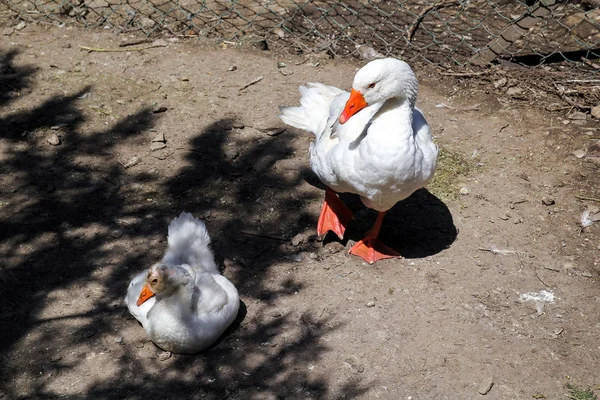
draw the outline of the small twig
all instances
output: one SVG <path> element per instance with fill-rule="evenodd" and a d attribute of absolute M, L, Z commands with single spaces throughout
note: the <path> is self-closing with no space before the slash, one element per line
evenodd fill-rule
<path fill-rule="evenodd" d="M 499 134 L 501 132 L 511 124 L 506 123 L 508 124 L 503 125 L 499 130 Z"/>
<path fill-rule="evenodd" d="M 600 65 L 594 63 L 586 58 L 582 56 L 580 59 L 583 63 L 597 70 L 600 69 Z"/>
<path fill-rule="evenodd" d="M 245 231 L 241 231 L 239 232 L 245 235 L 263 238 L 273 240 L 286 242 L 290 240 L 288 239 L 277 237 L 261 234 Z"/>
<path fill-rule="evenodd" d="M 553 83 L 558 93 L 563 100 L 572 106 L 577 108 L 581 110 L 589 110 L 593 107 L 587 106 L 585 106 L 578 103 L 570 98 L 565 94 L 563 89 L 561 89 L 554 81 Z"/>
<path fill-rule="evenodd" d="M 429 12 L 445 7 L 461 3 L 457 0 L 443 0 L 437 4 L 433 4 L 425 8 L 417 15 L 415 19 L 407 31 L 407 38 L 409 42 L 413 39 L 414 35 L 420 24 L 424 18 Z"/>
<path fill-rule="evenodd" d="M 597 198 L 585 196 L 576 195 L 575 197 L 578 199 L 582 200 L 586 200 L 600 202 L 600 198 Z"/>
<path fill-rule="evenodd" d="M 99 107 L 94 106 L 90 106 L 90 108 L 99 113 L 108 116 L 112 116 L 116 118 L 117 119 L 120 117 L 118 116 L 106 111 Z"/>
<path fill-rule="evenodd" d="M 479 76 L 488 74 L 492 72 L 491 70 L 484 70 L 486 71 L 472 72 L 456 72 L 458 73 L 451 72 L 439 72 L 440 75 L 449 76 L 464 77 L 475 76 Z"/>
<path fill-rule="evenodd" d="M 442 107 L 447 108 L 451 110 L 460 111 L 478 111 L 480 106 L 480 104 L 475 104 L 475 105 L 462 108 L 455 107 L 447 105 L 443 103 L 439 103 L 436 107 Z"/>
<path fill-rule="evenodd" d="M 600 82 L 600 79 L 591 79 L 583 80 L 575 79 L 571 79 L 569 80 L 561 81 L 559 82 L 572 83 L 589 83 Z"/>
<path fill-rule="evenodd" d="M 249 87 L 250 86 L 255 84 L 259 82 L 263 79 L 263 76 L 259 76 L 259 77 L 251 81 L 240 88 L 239 87 L 239 91 L 241 91 Z"/>
<path fill-rule="evenodd" d="M 120 48 L 116 49 L 104 48 L 96 48 L 85 46 L 79 46 L 81 50 L 86 50 L 89 52 L 120 52 L 141 51 L 158 47 L 165 47 L 168 45 L 166 44 L 161 43 L 159 44 L 153 44 L 148 46 L 136 48 Z"/>
<path fill-rule="evenodd" d="M 511 255 L 515 254 L 517 255 L 522 252 L 517 251 L 509 250 L 498 249 L 495 245 L 490 246 L 490 248 L 483 248 L 481 247 L 477 250 L 489 252 L 493 254 L 500 255 Z"/>
<path fill-rule="evenodd" d="M 135 45 L 146 43 L 149 41 L 147 38 L 143 38 L 145 39 L 135 39 L 127 41 L 121 42 L 119 45 L 119 47 L 126 47 L 130 46 Z"/>

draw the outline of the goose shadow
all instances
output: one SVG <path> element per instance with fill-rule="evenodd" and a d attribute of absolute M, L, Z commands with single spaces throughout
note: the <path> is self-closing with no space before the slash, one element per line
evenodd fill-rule
<path fill-rule="evenodd" d="M 451 246 L 458 236 L 458 230 L 454 224 L 452 215 L 449 209 L 441 200 L 426 189 L 422 188 L 418 190 L 406 199 L 399 202 L 387 212 L 379 237 L 383 243 L 398 251 L 405 258 L 422 258 L 437 254 Z M 362 203 L 358 195 L 346 193 L 340 193 L 340 199 L 354 212 L 354 219 L 347 228 L 342 244 L 346 245 L 349 240 L 357 241 L 362 239 L 376 219 L 377 211 L 366 208 Z M 304 179 L 313 186 L 325 190 L 325 187 L 309 169 L 303 172 Z M 324 244 L 333 241 L 339 240 L 335 234 L 329 232 L 324 239 Z"/>

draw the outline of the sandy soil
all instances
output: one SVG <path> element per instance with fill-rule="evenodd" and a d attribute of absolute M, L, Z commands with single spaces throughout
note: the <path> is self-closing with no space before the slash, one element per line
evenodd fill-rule
<path fill-rule="evenodd" d="M 322 243 L 313 236 L 324 190 L 308 169 L 307 156 L 311 135 L 291 129 L 278 131 L 277 106 L 298 103 L 297 85 L 314 80 L 346 88 L 359 64 L 320 57 L 278 57 L 275 53 L 202 45 L 197 42 L 165 41 L 166 47 L 120 52 L 86 52 L 79 45 L 114 49 L 125 38 L 106 32 L 29 26 L 0 37 L 0 278 L 2 282 L 0 398 L 165 399 L 488 399 L 564 398 L 566 382 L 593 388 L 600 383 L 600 292 L 598 285 L 600 254 L 600 222 L 580 232 L 580 214 L 600 203 L 575 196 L 600 197 L 598 121 L 566 118 L 568 110 L 550 113 L 495 88 L 491 81 L 440 77 L 433 68 L 415 66 L 421 83 L 419 102 L 444 153 L 437 181 L 391 210 L 384 225 L 383 239 L 404 254 L 403 260 L 385 260 L 371 267 L 346 252 L 371 224 L 375 215 L 352 196 L 346 198 L 358 217 L 342 243 L 329 236 Z M 146 339 L 143 329 L 130 317 L 122 300 L 130 277 L 160 258 L 166 246 L 166 225 L 184 209 L 205 219 L 225 275 L 237 286 L 244 304 L 238 320 L 211 350 L 195 356 L 166 355 Z M 555 302 L 520 301 L 521 294 L 552 291 Z M 260 81 L 240 91 L 241 87 L 261 76 Z"/>

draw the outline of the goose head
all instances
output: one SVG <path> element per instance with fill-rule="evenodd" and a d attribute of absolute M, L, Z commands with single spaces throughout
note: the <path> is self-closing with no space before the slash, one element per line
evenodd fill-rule
<path fill-rule="evenodd" d="M 156 296 L 157 300 L 171 296 L 182 287 L 186 286 L 192 279 L 191 275 L 184 268 L 165 265 L 160 263 L 154 265 L 149 269 L 145 284 L 142 289 L 136 303 L 138 307 L 151 298 Z"/>
<path fill-rule="evenodd" d="M 339 118 L 340 124 L 344 124 L 348 119 L 361 110 L 370 105 L 380 103 L 392 98 L 397 98 L 403 101 L 408 101 L 409 105 L 414 106 L 418 91 L 418 81 L 413 71 L 406 62 L 392 58 L 372 60 L 357 72 L 354 79 L 350 96 Z"/>

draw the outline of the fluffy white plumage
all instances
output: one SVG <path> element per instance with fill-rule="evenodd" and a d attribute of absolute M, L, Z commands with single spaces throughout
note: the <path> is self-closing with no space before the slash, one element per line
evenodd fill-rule
<path fill-rule="evenodd" d="M 424 186 L 432 179 L 437 163 L 438 148 L 433 142 L 428 125 L 421 111 L 415 107 L 418 90 L 418 83 L 413 71 L 404 61 L 388 58 L 372 61 L 358 71 L 353 81 L 353 89 L 361 93 L 368 106 L 352 116 L 344 124 L 340 124 L 338 119 L 350 94 L 337 88 L 313 82 L 300 88 L 301 98 L 299 107 L 281 107 L 280 117 L 284 123 L 313 133 L 317 138 L 310 148 L 310 166 L 322 182 L 337 192 L 347 192 L 358 194 L 365 205 L 378 211 L 386 211 L 418 189 Z"/>
<path fill-rule="evenodd" d="M 239 307 L 239 296 L 236 288 L 229 280 L 220 274 L 214 260 L 213 253 L 209 247 L 210 239 L 204 223 L 190 214 L 184 212 L 170 223 L 168 231 L 168 248 L 161 262 L 135 276 L 129 286 L 125 300 L 130 313 L 141 323 L 151 340 L 161 348 L 177 353 L 194 353 L 205 349 L 214 343 L 236 318 Z M 159 278 L 161 290 L 157 290 L 154 296 L 138 306 L 137 301 L 144 286 L 153 278 Z"/>

